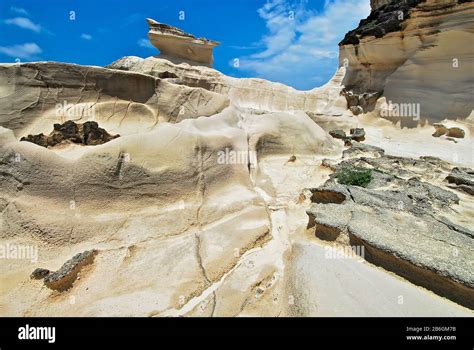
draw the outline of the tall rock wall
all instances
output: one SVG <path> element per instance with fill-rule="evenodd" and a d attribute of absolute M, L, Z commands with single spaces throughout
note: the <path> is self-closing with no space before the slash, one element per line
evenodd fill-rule
<path fill-rule="evenodd" d="M 433 0 L 397 2 L 381 7 L 380 1 L 372 1 L 373 10 L 370 16 L 361 22 L 358 28 L 348 33 L 340 45 L 340 64 L 346 66 L 347 72 L 343 84 L 355 93 L 382 91 L 387 101 L 395 105 L 414 106 L 420 110 L 419 118 L 401 115 L 403 125 L 413 125 L 425 120 L 433 123 L 445 119 L 463 119 L 469 116 L 473 109 L 474 73 L 474 3 L 470 1 L 444 0 Z"/>

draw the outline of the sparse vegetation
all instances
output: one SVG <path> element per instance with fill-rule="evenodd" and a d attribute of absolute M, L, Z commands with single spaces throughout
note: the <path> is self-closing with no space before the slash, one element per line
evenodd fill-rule
<path fill-rule="evenodd" d="M 348 168 L 343 168 L 336 171 L 335 176 L 339 183 L 341 184 L 365 187 L 369 184 L 372 179 L 372 170 L 358 167 L 346 167 Z"/>

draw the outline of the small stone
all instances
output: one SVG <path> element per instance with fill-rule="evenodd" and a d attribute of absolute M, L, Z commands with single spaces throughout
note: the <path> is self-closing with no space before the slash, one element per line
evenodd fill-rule
<path fill-rule="evenodd" d="M 49 275 L 50 274 L 50 270 L 42 268 L 37 268 L 31 273 L 30 278 L 33 279 L 42 279 Z"/>
<path fill-rule="evenodd" d="M 434 134 L 431 135 L 434 137 L 439 137 L 444 135 L 448 133 L 448 128 L 441 124 L 433 124 L 433 125 L 435 128 L 436 129 Z"/>
<path fill-rule="evenodd" d="M 92 264 L 94 260 L 95 255 L 97 254 L 97 250 L 91 250 L 81 253 L 77 254 L 72 258 L 64 263 L 62 267 L 58 270 L 49 274 L 44 280 L 45 284 L 48 288 L 62 291 L 70 288 L 75 280 L 79 279 L 78 275 L 82 268 L 86 265 Z"/>
<path fill-rule="evenodd" d="M 86 145 L 99 145 L 110 141 L 120 136 L 121 135 L 112 135 L 102 128 L 99 127 L 97 122 L 92 121 L 88 121 L 82 124 L 69 120 L 62 124 L 55 123 L 53 126 L 53 131 L 48 135 L 41 134 L 35 135 L 29 135 L 20 139 L 20 141 L 26 141 L 34 143 L 43 147 L 52 147 L 58 144 L 65 142 Z"/>
<path fill-rule="evenodd" d="M 474 170 L 467 168 L 454 167 L 451 172 L 445 179 L 452 186 L 451 187 L 464 192 L 471 195 L 474 195 Z"/>

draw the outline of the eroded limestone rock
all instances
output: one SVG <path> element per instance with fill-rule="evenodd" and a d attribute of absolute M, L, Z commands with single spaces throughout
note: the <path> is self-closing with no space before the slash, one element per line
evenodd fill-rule
<path fill-rule="evenodd" d="M 161 55 L 171 59 L 176 58 L 181 58 L 186 60 L 209 65 L 212 65 L 213 61 L 212 49 L 220 43 L 203 38 L 197 38 L 194 36 L 185 32 L 178 28 L 158 22 L 148 18 L 147 21 L 150 28 L 148 36 L 153 46 L 160 50 Z"/>
<path fill-rule="evenodd" d="M 442 124 L 436 123 L 432 125 L 435 127 L 435 133 L 431 136 L 435 137 L 439 137 L 444 135 L 449 138 L 464 138 L 465 136 L 465 131 L 462 129 L 458 127 L 453 127 L 449 128 Z"/>
<path fill-rule="evenodd" d="M 415 127 L 426 120 L 432 123 L 439 122 L 447 118 L 451 120 L 466 119 L 473 109 L 472 100 L 472 66 L 461 62 L 470 62 L 473 52 L 472 45 L 464 44 L 473 41 L 473 29 L 474 2 L 451 0 L 442 1 L 434 0 L 392 1 L 387 5 L 385 0 L 374 5 L 373 10 L 367 19 L 362 20 L 358 28 L 349 32 L 340 44 L 340 64 L 347 67 L 347 73 L 344 79 L 344 85 L 356 95 L 381 90 L 387 102 L 399 106 L 413 106 L 420 109 L 420 118 L 411 115 L 395 116 L 381 116 L 395 123 L 400 122 L 402 126 Z M 455 96 L 455 104 L 445 96 Z M 442 81 L 442 90 L 438 83 Z"/>
<path fill-rule="evenodd" d="M 365 130 L 362 128 L 352 128 L 354 129 L 350 129 L 350 138 L 358 142 L 361 142 L 365 140 Z"/>
<path fill-rule="evenodd" d="M 446 177 L 446 181 L 451 184 L 450 188 L 451 187 L 456 189 L 467 193 L 474 196 L 474 170 L 466 168 L 459 168 L 457 167 L 452 169 L 451 173 Z"/>

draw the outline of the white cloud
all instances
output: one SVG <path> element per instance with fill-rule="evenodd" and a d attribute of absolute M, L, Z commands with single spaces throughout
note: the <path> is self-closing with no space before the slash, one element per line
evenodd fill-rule
<path fill-rule="evenodd" d="M 344 36 L 346 32 L 355 28 L 361 19 L 366 17 L 370 12 L 370 4 L 368 0 L 326 0 L 322 11 L 318 13 L 307 8 L 307 1 L 303 0 L 290 2 L 290 0 L 267 0 L 264 6 L 258 10 L 258 14 L 264 20 L 269 33 L 261 38 L 261 43 L 266 47 L 258 53 L 240 58 L 240 68 L 251 72 L 259 77 L 288 84 L 301 89 L 308 89 L 324 83 L 333 75 L 337 67 L 338 55 L 338 43 Z"/>
<path fill-rule="evenodd" d="M 143 38 L 138 40 L 137 44 L 142 47 L 151 49 L 155 49 L 155 48 L 148 39 Z"/>
<path fill-rule="evenodd" d="M 256 44 L 253 44 L 249 45 L 229 45 L 228 47 L 235 50 L 251 50 L 262 49 L 266 47 L 263 45 Z"/>
<path fill-rule="evenodd" d="M 35 43 L 24 43 L 26 44 L 21 44 L 10 46 L 0 46 L 0 52 L 8 56 L 18 58 L 29 59 L 42 52 L 42 49 Z"/>
<path fill-rule="evenodd" d="M 83 33 L 80 37 L 85 40 L 92 40 L 92 35 Z"/>
<path fill-rule="evenodd" d="M 15 25 L 21 28 L 31 30 L 35 32 L 40 32 L 42 29 L 40 25 L 38 24 L 33 23 L 29 18 L 23 17 L 18 17 L 14 18 L 6 19 L 5 22 L 7 24 Z"/>
<path fill-rule="evenodd" d="M 30 14 L 23 8 L 12 6 L 10 8 L 11 11 L 21 15 L 27 16 Z"/>

